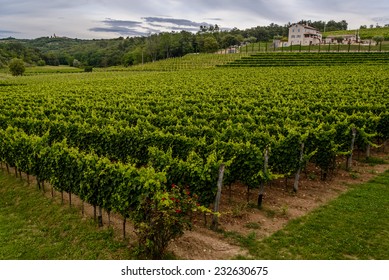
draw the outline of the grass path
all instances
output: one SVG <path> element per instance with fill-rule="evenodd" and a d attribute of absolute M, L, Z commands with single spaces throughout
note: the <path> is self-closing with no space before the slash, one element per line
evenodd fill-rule
<path fill-rule="evenodd" d="M 367 260 L 372 259 L 389 260 L 389 170 L 366 184 L 352 186 L 349 191 L 327 205 L 320 208 L 308 215 L 290 222 L 284 229 L 261 241 L 257 240 L 253 234 L 244 237 L 236 235 L 232 235 L 242 246 L 247 248 L 252 256 L 256 259 L 316 259 L 329 260 L 358 259 Z"/>
<path fill-rule="evenodd" d="M 125 242 L 116 239 L 113 230 L 107 229 L 98 229 L 92 220 L 83 220 L 79 209 L 70 208 L 48 198 L 27 184 L 12 176 L 6 175 L 0 169 L 0 259 L 22 260 L 44 260 L 48 259 L 61 260 L 69 259 L 74 260 L 81 259 L 85 260 L 90 259 L 94 260 L 105 259 L 129 259 L 131 256 Z"/>

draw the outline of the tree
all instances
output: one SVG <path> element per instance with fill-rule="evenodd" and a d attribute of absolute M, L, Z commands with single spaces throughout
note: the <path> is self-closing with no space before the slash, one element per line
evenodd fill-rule
<path fill-rule="evenodd" d="M 37 66 L 45 66 L 46 64 L 46 62 L 42 59 L 37 62 Z"/>
<path fill-rule="evenodd" d="M 339 45 L 340 44 L 344 41 L 344 38 L 341 36 L 337 36 L 339 37 L 335 37 L 335 39 Z"/>
<path fill-rule="evenodd" d="M 217 41 L 213 36 L 209 36 L 204 39 L 204 52 L 211 53 L 215 52 L 219 49 L 219 45 Z"/>
<path fill-rule="evenodd" d="M 25 68 L 24 61 L 20 59 L 15 58 L 11 60 L 9 64 L 9 69 L 12 75 L 15 76 L 23 75 L 24 71 L 25 73 Z"/>
<path fill-rule="evenodd" d="M 372 39 L 376 42 L 376 46 L 377 45 L 382 42 L 384 41 L 384 37 L 382 36 L 374 36 Z"/>
<path fill-rule="evenodd" d="M 150 56 L 153 62 L 157 60 L 159 51 L 160 39 L 160 38 L 157 34 L 153 34 L 147 38 L 146 43 L 145 49 L 146 53 Z"/>
<path fill-rule="evenodd" d="M 228 34 L 222 38 L 222 47 L 225 48 L 236 45 L 239 45 L 240 43 L 237 37 L 230 34 Z"/>
<path fill-rule="evenodd" d="M 52 51 L 47 52 L 44 56 L 44 59 L 47 65 L 56 66 L 57 66 L 61 63 L 59 63 L 59 58 L 58 60 L 57 54 Z"/>
<path fill-rule="evenodd" d="M 72 63 L 72 66 L 77 68 L 80 67 L 81 67 L 81 62 L 79 60 L 75 59 L 74 59 Z"/>
<path fill-rule="evenodd" d="M 246 37 L 245 42 L 251 43 L 253 43 L 257 42 L 257 38 L 253 36 L 251 36 L 247 38 Z"/>

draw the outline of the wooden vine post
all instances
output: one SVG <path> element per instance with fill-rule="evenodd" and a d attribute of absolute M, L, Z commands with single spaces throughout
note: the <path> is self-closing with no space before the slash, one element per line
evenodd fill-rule
<path fill-rule="evenodd" d="M 264 180 L 262 180 L 260 186 L 259 194 L 258 196 L 257 207 L 260 208 L 262 207 L 262 204 L 264 192 L 264 188 L 265 184 Z M 264 162 L 263 171 L 264 175 L 266 175 L 267 171 L 269 156 L 269 148 L 267 145 L 265 152 L 264 158 Z"/>
<path fill-rule="evenodd" d="M 298 190 L 299 180 L 302 166 L 303 160 L 304 151 L 305 145 L 304 143 L 301 143 L 300 156 L 299 163 L 299 167 L 296 173 L 295 177 L 294 188 L 293 187 L 294 192 L 297 192 Z"/>
<path fill-rule="evenodd" d="M 123 239 L 126 239 L 126 226 L 127 218 L 125 217 L 123 218 L 122 229 Z"/>
<path fill-rule="evenodd" d="M 98 226 L 101 227 L 103 226 L 103 222 L 102 211 L 102 207 L 100 206 L 98 206 Z"/>
<path fill-rule="evenodd" d="M 225 169 L 225 165 L 224 164 L 220 164 L 222 165 L 219 168 L 219 172 L 217 186 L 218 188 L 216 197 L 214 205 L 214 214 L 211 226 L 211 229 L 216 231 L 218 229 L 219 209 L 222 188 L 223 182 L 224 173 Z"/>
<path fill-rule="evenodd" d="M 353 127 L 352 130 L 352 136 L 351 147 L 351 151 L 349 156 L 347 160 L 347 170 L 350 170 L 352 167 L 352 161 L 353 153 L 355 142 L 357 131 L 355 127 Z"/>
<path fill-rule="evenodd" d="M 366 148 L 366 159 L 367 161 L 370 157 L 371 153 L 371 146 L 369 143 Z"/>

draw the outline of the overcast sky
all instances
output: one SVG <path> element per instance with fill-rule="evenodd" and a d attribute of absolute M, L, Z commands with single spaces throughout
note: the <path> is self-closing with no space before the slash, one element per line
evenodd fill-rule
<path fill-rule="evenodd" d="M 345 19 L 349 24 L 349 29 L 354 29 L 362 25 L 378 24 L 383 25 L 389 23 L 389 0 L 236 0 L 140 0 L 136 1 L 128 0 L 35 0 L 28 1 L 20 0 L 0 0 L 0 38 L 12 36 L 16 38 L 34 38 L 53 35 L 88 39 L 97 38 L 110 38 L 145 35 L 165 31 L 176 31 L 185 30 L 197 32 L 201 25 L 217 24 L 224 29 L 236 27 L 242 29 L 274 23 L 282 25 L 304 19 L 328 21 L 332 19 L 338 21 Z"/>

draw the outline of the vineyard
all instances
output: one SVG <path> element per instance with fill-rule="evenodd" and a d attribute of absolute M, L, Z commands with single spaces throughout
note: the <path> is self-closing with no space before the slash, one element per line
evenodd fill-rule
<path fill-rule="evenodd" d="M 374 65 L 387 64 L 389 61 L 389 52 L 377 52 L 373 53 L 363 52 L 357 52 L 321 53 L 310 53 L 288 52 L 283 53 L 261 53 L 249 56 L 246 56 L 220 66 L 235 67 L 274 67 L 283 66 L 281 67 L 290 66 L 324 66 L 347 65 L 359 64 Z"/>
<path fill-rule="evenodd" d="M 15 166 L 15 172 L 22 172 L 36 177 L 41 188 L 47 181 L 58 191 L 76 195 L 100 210 L 118 213 L 125 219 L 139 219 L 131 214 L 140 212 L 146 201 L 169 199 L 176 186 L 185 189 L 191 201 L 210 208 L 214 203 L 218 188 L 221 166 L 226 168 L 222 174 L 224 187 L 240 181 L 249 191 L 255 189 L 258 193 L 258 207 L 262 205 L 263 194 L 266 184 L 277 178 L 293 178 L 294 190 L 298 191 L 300 173 L 310 164 L 321 170 L 321 179 L 326 180 L 337 167 L 336 158 L 343 158 L 348 168 L 352 168 L 352 157 L 355 150 L 363 150 L 368 158 L 370 148 L 385 144 L 389 136 L 388 64 L 310 67 L 216 68 L 220 60 L 210 63 L 209 69 L 197 69 L 196 63 L 177 63 L 170 59 L 159 68 L 152 66 L 137 66 L 138 71 L 50 74 L 13 78 L 8 77 L 0 81 L 0 159 L 7 169 Z M 187 66 L 185 71 L 163 72 L 172 65 Z M 170 205 L 176 213 L 187 212 L 176 199 L 177 204 Z"/>

